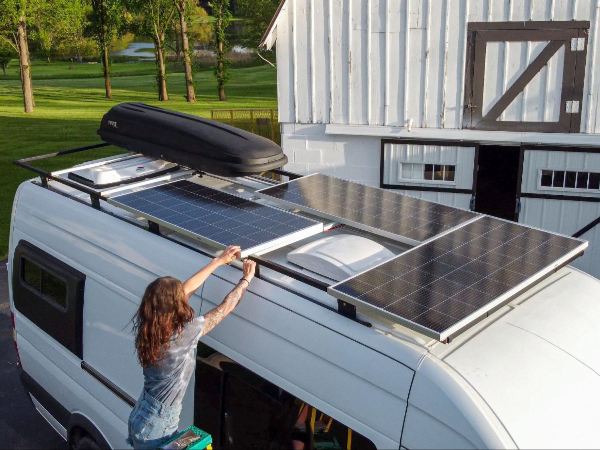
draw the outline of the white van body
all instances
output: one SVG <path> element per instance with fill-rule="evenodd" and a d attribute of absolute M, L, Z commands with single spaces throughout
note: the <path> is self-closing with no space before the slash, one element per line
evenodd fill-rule
<path fill-rule="evenodd" d="M 255 374 L 314 407 L 372 442 L 378 448 L 599 448 L 600 398 L 600 280 L 571 267 L 564 267 L 446 344 L 359 310 L 359 317 L 373 325 L 369 327 L 335 312 L 336 300 L 322 291 L 263 266 L 238 308 L 201 342 Z M 138 220 L 129 213 L 104 203 L 101 211 L 90 207 L 87 195 L 51 181 L 48 189 L 33 180 L 22 183 L 15 196 L 10 234 L 9 269 L 11 308 L 15 318 L 17 346 L 23 371 L 36 408 L 64 439 L 71 439 L 75 430 L 89 434 L 101 446 L 127 448 L 127 423 L 132 401 L 140 395 L 144 379 L 134 349 L 131 321 L 146 285 L 158 276 L 169 275 L 184 279 L 209 262 L 209 253 L 201 254 L 202 245 L 174 235 L 169 240 L 134 224 Z M 82 356 L 77 357 L 16 308 L 13 299 L 16 249 L 23 240 L 86 276 L 82 322 Z M 198 315 L 220 303 L 242 274 L 238 265 L 219 268 L 190 300 Z M 261 183 L 252 179 L 213 180 L 221 189 L 250 192 Z M 185 397 L 180 427 L 194 422 L 195 382 L 191 382 Z M 273 259 L 309 242 L 312 238 L 273 252 Z"/>

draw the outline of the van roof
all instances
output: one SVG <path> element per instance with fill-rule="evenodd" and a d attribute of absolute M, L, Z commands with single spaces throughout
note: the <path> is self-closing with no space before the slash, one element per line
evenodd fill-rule
<path fill-rule="evenodd" d="M 592 433 L 600 419 L 597 402 L 600 397 L 600 353 L 597 348 L 600 337 L 600 304 L 598 297 L 600 282 L 590 275 L 571 267 L 565 267 L 496 312 L 494 316 L 478 325 L 448 346 L 435 345 L 430 349 L 432 354 L 462 376 L 467 382 L 489 405 L 520 448 L 596 448 L 600 445 L 599 433 Z M 573 430 L 590 430 L 584 433 L 573 433 Z"/>
<path fill-rule="evenodd" d="M 350 304 L 333 298 L 326 291 L 332 284 L 332 280 L 296 266 L 288 261 L 287 254 L 301 246 L 315 240 L 316 236 L 309 236 L 297 241 L 292 241 L 261 254 L 251 256 L 266 270 L 262 270 L 262 276 L 277 284 L 290 285 L 289 279 L 295 279 L 292 290 L 353 320 L 385 330 L 391 334 L 422 346 L 430 346 L 436 341 L 418 331 L 413 330 L 366 306 Z M 52 183 L 52 188 L 97 208 L 100 208 L 100 199 L 109 201 L 112 196 L 135 191 L 145 190 L 169 181 L 184 179 L 266 205 L 281 206 L 266 198 L 258 199 L 255 194 L 257 190 L 276 184 L 272 179 L 254 176 L 235 178 L 229 178 L 206 174 L 196 175 L 185 167 L 160 173 L 155 177 L 150 176 L 144 179 L 131 181 L 103 190 L 84 185 L 73 180 L 71 175 L 75 172 L 81 173 L 83 169 L 111 163 L 122 158 L 132 158 L 131 153 L 120 157 L 115 157 L 98 160 L 51 174 L 34 169 L 41 176 L 42 186 Z M 330 236 L 342 233 L 366 237 L 383 245 L 397 255 L 406 252 L 412 246 L 377 234 L 326 220 L 311 213 L 295 211 L 305 217 L 324 221 L 324 225 Z M 171 230 L 163 234 L 164 237 L 205 254 L 214 254 L 215 248 Z M 103 204 L 101 209 L 123 220 L 140 225 L 140 216 L 110 204 Z M 292 178 L 294 174 L 280 171 L 279 176 L 286 175 Z M 31 159 L 25 162 L 26 168 L 33 169 L 28 163 Z M 152 223 L 148 220 L 148 228 L 152 230 Z"/>

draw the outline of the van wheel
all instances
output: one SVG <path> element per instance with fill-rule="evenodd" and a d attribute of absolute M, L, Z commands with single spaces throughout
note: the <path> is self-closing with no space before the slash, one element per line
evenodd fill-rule
<path fill-rule="evenodd" d="M 88 435 L 84 435 L 78 439 L 72 444 L 71 449 L 74 450 L 101 450 L 100 446 Z"/>

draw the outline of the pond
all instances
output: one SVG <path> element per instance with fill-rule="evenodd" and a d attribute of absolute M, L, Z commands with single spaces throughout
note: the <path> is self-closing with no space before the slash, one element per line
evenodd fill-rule
<path fill-rule="evenodd" d="M 131 42 L 126 49 L 113 52 L 112 53 L 113 56 L 117 56 L 134 57 L 142 59 L 155 59 L 154 50 L 154 44 L 151 42 Z"/>

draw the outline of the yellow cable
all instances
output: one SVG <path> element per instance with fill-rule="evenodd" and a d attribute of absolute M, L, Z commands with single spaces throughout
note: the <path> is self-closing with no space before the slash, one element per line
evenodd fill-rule
<path fill-rule="evenodd" d="M 301 403 L 298 413 L 298 416 L 300 416 L 306 404 L 305 403 Z"/>
<path fill-rule="evenodd" d="M 347 441 L 346 450 L 351 450 L 352 444 L 352 429 L 348 428 L 347 437 Z"/>
<path fill-rule="evenodd" d="M 316 408 L 312 407 L 311 408 L 311 420 L 310 422 L 311 434 L 314 434 L 315 429 L 316 415 Z"/>
<path fill-rule="evenodd" d="M 327 425 L 325 429 L 325 432 L 329 432 L 333 421 L 333 418 L 330 417 Z"/>

